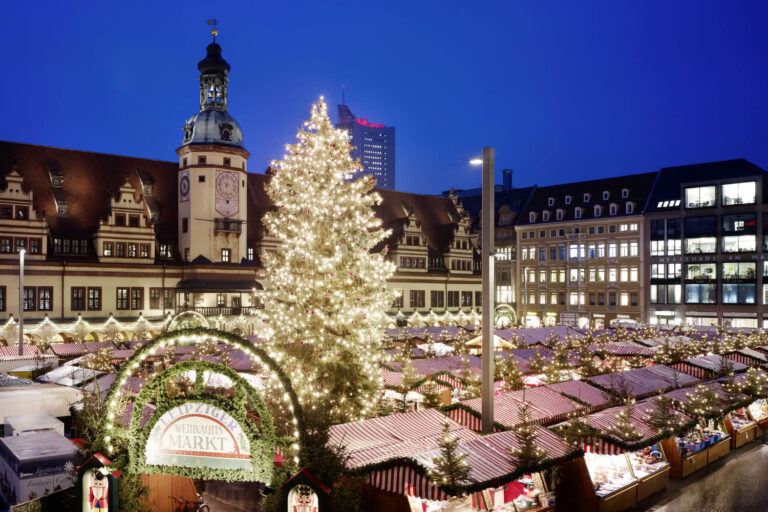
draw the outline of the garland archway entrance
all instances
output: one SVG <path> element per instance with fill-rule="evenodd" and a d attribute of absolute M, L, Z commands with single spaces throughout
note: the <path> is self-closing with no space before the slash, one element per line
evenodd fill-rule
<path fill-rule="evenodd" d="M 290 381 L 279 365 L 265 350 L 234 334 L 207 328 L 193 328 L 164 333 L 136 351 L 119 370 L 106 396 L 102 428 L 104 444 L 108 453 L 113 453 L 118 447 L 127 449 L 130 471 L 136 473 L 161 473 L 198 478 L 234 481 L 258 481 L 268 485 L 272 482 L 275 452 L 298 452 L 304 438 L 304 419 L 301 405 Z M 127 428 L 122 423 L 122 408 L 127 398 L 124 388 L 129 378 L 139 370 L 147 359 L 162 356 L 169 347 L 195 344 L 212 341 L 233 347 L 245 353 L 280 385 L 287 410 L 292 417 L 293 431 L 287 436 L 276 436 L 274 423 L 261 392 L 233 369 L 220 363 L 203 360 L 171 362 L 167 368 L 148 379 L 145 386 L 134 399 Z M 223 377 L 232 383 L 230 394 L 225 396 L 207 389 L 204 384 L 205 377 L 214 374 Z M 168 383 L 185 376 L 193 384 L 176 396 L 169 396 Z"/>

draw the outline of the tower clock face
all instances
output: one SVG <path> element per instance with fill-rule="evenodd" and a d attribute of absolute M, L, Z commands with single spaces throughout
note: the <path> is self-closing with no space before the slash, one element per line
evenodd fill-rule
<path fill-rule="evenodd" d="M 189 199 L 190 185 L 189 177 L 188 173 L 184 173 L 180 178 L 179 185 L 179 193 L 181 201 L 185 201 Z"/>
<path fill-rule="evenodd" d="M 216 187 L 217 196 L 222 199 L 227 200 L 233 199 L 238 194 L 238 179 L 235 173 L 225 172 L 221 172 L 217 174 Z"/>

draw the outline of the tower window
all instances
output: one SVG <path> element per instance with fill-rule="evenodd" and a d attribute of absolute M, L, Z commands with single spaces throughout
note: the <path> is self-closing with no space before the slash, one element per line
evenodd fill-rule
<path fill-rule="evenodd" d="M 182 218 L 182 233 L 187 233 L 188 231 L 188 218 L 184 217 L 186 218 Z"/>
<path fill-rule="evenodd" d="M 204 183 L 206 181 L 205 176 L 206 175 L 201 175 L 198 177 L 198 181 L 201 183 Z"/>
<path fill-rule="evenodd" d="M 227 263 L 231 261 L 231 249 L 227 248 L 225 248 L 221 250 L 221 261 Z"/>
<path fill-rule="evenodd" d="M 198 156 L 198 164 L 206 164 L 206 157 L 204 156 Z"/>
<path fill-rule="evenodd" d="M 224 157 L 223 160 L 223 165 L 226 166 L 231 166 L 231 159 L 228 157 Z"/>
<path fill-rule="evenodd" d="M 188 162 L 187 158 L 185 158 L 187 157 L 183 158 L 182 163 L 183 161 L 182 166 L 185 167 L 186 167 Z"/>

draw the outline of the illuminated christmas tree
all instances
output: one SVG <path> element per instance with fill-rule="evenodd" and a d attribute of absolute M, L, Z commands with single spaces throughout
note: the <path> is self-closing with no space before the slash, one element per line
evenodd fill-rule
<path fill-rule="evenodd" d="M 384 314 L 394 298 L 394 292 L 386 289 L 386 281 L 394 271 L 394 265 L 386 259 L 387 248 L 374 252 L 391 232 L 383 229 L 372 208 L 382 200 L 374 191 L 375 179 L 369 176 L 348 182 L 344 180 L 362 169 L 360 163 L 351 158 L 347 132 L 335 128 L 328 116 L 326 102 L 322 99 L 311 108 L 311 117 L 298 132 L 298 143 L 289 145 L 283 160 L 271 162 L 272 176 L 265 190 L 275 206 L 263 217 L 266 230 L 282 242 L 276 251 L 263 254 L 263 261 L 270 287 L 261 294 L 264 304 L 259 334 L 286 371 L 305 406 L 327 408 L 334 422 L 351 420 L 374 415 L 381 388 L 379 362 Z"/>
<path fill-rule="evenodd" d="M 523 374 L 520 370 L 514 357 L 512 354 L 508 354 L 506 361 L 499 356 L 495 365 L 497 375 L 503 382 L 503 389 L 508 391 L 517 390 L 522 390 L 524 387 L 523 378 Z"/>
<path fill-rule="evenodd" d="M 530 410 L 530 403 L 525 400 L 525 395 L 523 395 L 523 400 L 518 405 L 518 411 L 520 418 L 520 423 L 514 427 L 512 429 L 520 446 L 519 448 L 510 448 L 510 454 L 516 459 L 518 468 L 529 468 L 540 464 L 546 454 L 544 450 L 538 447 L 536 441 L 538 437 L 536 430 L 536 425 L 532 423 L 532 414 Z"/>
<path fill-rule="evenodd" d="M 629 444 L 640 439 L 642 435 L 638 433 L 632 420 L 635 404 L 635 399 L 627 395 L 623 409 L 614 415 L 616 422 L 607 429 L 608 432 L 622 441 Z"/>
<path fill-rule="evenodd" d="M 653 399 L 653 409 L 646 411 L 649 415 L 647 423 L 654 428 L 661 434 L 667 434 L 673 432 L 679 425 L 678 418 L 672 411 L 672 399 L 665 397 L 663 393 L 659 393 L 659 395 Z"/>
<path fill-rule="evenodd" d="M 429 477 L 434 483 L 443 487 L 455 494 L 462 494 L 459 487 L 464 486 L 471 483 L 470 476 L 470 468 L 466 461 L 467 455 L 459 453 L 458 449 L 459 439 L 450 432 L 450 425 L 445 422 L 441 440 L 439 441 L 440 455 L 432 460 L 435 469 L 429 473 Z"/>

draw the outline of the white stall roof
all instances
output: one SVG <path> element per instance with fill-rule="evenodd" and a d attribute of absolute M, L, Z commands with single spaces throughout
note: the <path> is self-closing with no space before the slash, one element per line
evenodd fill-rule
<path fill-rule="evenodd" d="M 90 369 L 72 366 L 62 366 L 40 376 L 36 380 L 43 383 L 51 383 L 60 384 L 66 386 L 77 386 L 105 373 L 103 372 Z"/>
<path fill-rule="evenodd" d="M 52 416 L 45 414 L 30 414 L 32 415 L 10 416 L 6 417 L 5 424 L 11 426 L 14 432 L 21 432 L 37 430 L 63 430 L 63 422 Z"/>
<path fill-rule="evenodd" d="M 0 423 L 5 423 L 5 419 L 10 416 L 18 416 L 34 414 L 46 414 L 56 417 L 70 416 L 70 406 L 82 400 L 82 392 L 76 389 L 54 384 L 33 384 L 31 385 L 0 388 Z"/>
<path fill-rule="evenodd" d="M 13 456 L 20 462 L 33 461 L 37 459 L 58 458 L 70 456 L 77 452 L 78 447 L 67 438 L 55 432 L 49 431 L 31 433 L 24 436 L 17 436 L 1 438 L 0 442 L 4 443 Z"/>

